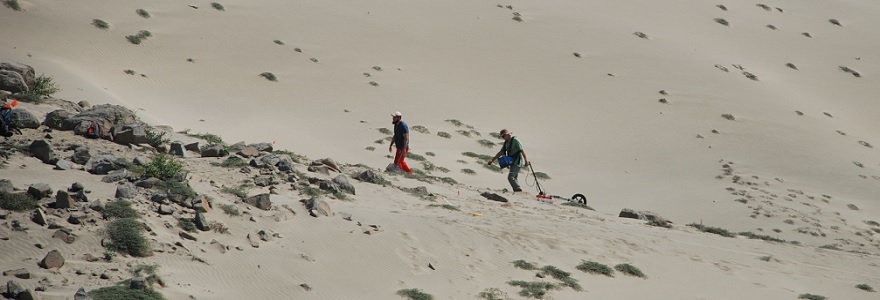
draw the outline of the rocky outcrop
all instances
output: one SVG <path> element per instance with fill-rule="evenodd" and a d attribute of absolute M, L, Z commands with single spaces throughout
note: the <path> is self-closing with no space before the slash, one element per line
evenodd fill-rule
<path fill-rule="evenodd" d="M 376 184 L 383 184 L 387 182 L 383 177 L 375 173 L 374 171 L 370 170 L 365 170 L 365 171 L 358 173 L 354 178 L 361 181 Z"/>

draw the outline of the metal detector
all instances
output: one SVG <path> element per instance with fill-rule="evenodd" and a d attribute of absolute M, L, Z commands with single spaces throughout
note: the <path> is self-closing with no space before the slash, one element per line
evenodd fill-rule
<path fill-rule="evenodd" d="M 530 162 L 529 168 L 535 181 L 538 192 L 539 193 L 535 196 L 540 200 L 538 201 L 547 202 L 547 200 L 562 199 L 571 202 L 587 205 L 587 199 L 584 195 L 579 193 L 574 195 L 570 198 L 566 198 L 556 195 L 550 195 L 546 193 L 541 186 L 538 180 L 537 175 L 533 168 L 532 164 Z"/>

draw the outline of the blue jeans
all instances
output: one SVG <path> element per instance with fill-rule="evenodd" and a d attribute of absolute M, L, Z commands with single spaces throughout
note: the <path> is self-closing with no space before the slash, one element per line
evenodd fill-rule
<path fill-rule="evenodd" d="M 509 173 L 507 178 L 511 186 L 514 191 L 520 191 L 522 190 L 519 184 L 518 183 L 518 175 L 520 171 L 521 168 L 517 165 L 514 164 L 509 167 L 510 168 Z"/>

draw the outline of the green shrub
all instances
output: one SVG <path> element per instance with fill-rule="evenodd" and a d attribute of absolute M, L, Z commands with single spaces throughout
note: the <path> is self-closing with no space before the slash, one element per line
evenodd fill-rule
<path fill-rule="evenodd" d="M 472 135 L 470 131 L 462 130 L 457 130 L 456 132 L 466 137 L 472 137 Z"/>
<path fill-rule="evenodd" d="M 447 119 L 445 121 L 450 123 L 457 127 L 462 127 L 460 126 L 464 125 L 461 121 L 454 119 Z"/>
<path fill-rule="evenodd" d="M 550 180 L 551 178 L 549 175 L 543 172 L 535 172 L 534 174 L 538 179 L 543 180 Z"/>
<path fill-rule="evenodd" d="M 401 289 L 396 292 L 396 294 L 407 298 L 411 300 L 433 300 L 434 298 L 433 296 L 424 292 L 419 289 Z"/>
<path fill-rule="evenodd" d="M 717 227 L 713 227 L 705 226 L 701 224 L 692 223 L 686 225 L 689 226 L 696 228 L 701 231 L 704 232 L 711 233 L 719 235 L 726 237 L 735 237 L 736 235 L 732 233 L 725 229 Z"/>
<path fill-rule="evenodd" d="M 517 260 L 512 262 L 514 266 L 514 267 L 525 270 L 537 270 L 538 268 L 535 264 L 524 260 Z"/>
<path fill-rule="evenodd" d="M 827 297 L 819 295 L 815 295 L 807 293 L 806 294 L 802 294 L 798 296 L 798 299 L 818 300 L 826 300 L 827 298 Z"/>
<path fill-rule="evenodd" d="M 393 133 L 390 129 L 386 128 L 382 127 L 384 128 L 379 128 L 377 129 L 380 133 L 388 135 L 392 135 Z"/>
<path fill-rule="evenodd" d="M 859 207 L 853 204 L 849 204 L 846 206 L 852 210 L 859 210 Z"/>
<path fill-rule="evenodd" d="M 478 294 L 478 297 L 489 300 L 499 300 L 508 299 L 507 295 L 499 289 L 495 288 L 490 288 L 492 289 L 487 289 L 483 291 Z"/>
<path fill-rule="evenodd" d="M 126 39 L 131 43 L 137 45 L 147 38 L 152 36 L 151 32 L 150 32 L 146 30 L 141 30 L 138 34 L 134 35 L 130 35 L 126 36 Z"/>
<path fill-rule="evenodd" d="M 129 289 L 128 286 L 117 285 L 113 286 L 98 288 L 87 293 L 94 300 L 121 300 L 125 299 L 140 300 L 165 300 L 162 294 L 152 289 L 139 290 L 133 289 Z"/>
<path fill-rule="evenodd" d="M 184 230 L 188 232 L 195 232 L 199 231 L 192 219 L 180 217 L 181 218 L 177 218 L 178 224 L 179 227 Z"/>
<path fill-rule="evenodd" d="M 465 156 L 477 159 L 481 161 L 487 161 L 493 158 L 493 156 L 483 154 L 479 154 L 471 152 L 463 152 L 462 155 Z"/>
<path fill-rule="evenodd" d="M 478 142 L 481 146 L 492 148 L 496 146 L 496 143 L 492 141 L 485 139 L 478 140 Z"/>
<path fill-rule="evenodd" d="M 143 9 L 137 9 L 136 12 L 138 15 L 144 18 L 149 18 L 151 17 L 150 13 Z"/>
<path fill-rule="evenodd" d="M 20 11 L 22 10 L 18 0 L 4 0 L 4 5 L 16 11 Z"/>
<path fill-rule="evenodd" d="M 465 168 L 466 169 L 462 169 L 461 172 L 465 174 L 472 175 L 476 175 L 476 172 L 474 170 Z"/>
<path fill-rule="evenodd" d="M 437 132 L 437 135 L 444 138 L 451 139 L 451 134 L 450 134 L 446 132 L 441 131 Z"/>
<path fill-rule="evenodd" d="M 735 120 L 735 117 L 733 115 L 729 114 L 722 114 L 721 116 L 726 119 L 731 121 Z"/>
<path fill-rule="evenodd" d="M 225 214 L 232 216 L 237 216 L 241 215 L 240 211 L 239 210 L 236 206 L 228 204 L 222 204 L 221 206 L 220 204 L 221 211 L 222 209 Z"/>
<path fill-rule="evenodd" d="M 4 191 L 0 191 L 0 208 L 12 211 L 25 211 L 37 208 L 37 203 L 35 199 L 30 195 L 26 193 L 9 193 Z"/>
<path fill-rule="evenodd" d="M 112 244 L 108 245 L 109 249 L 119 252 L 126 253 L 133 256 L 140 257 L 150 256 L 152 252 L 148 241 L 144 235 L 144 224 L 133 218 L 121 218 L 108 223 L 106 229 L 106 233 Z"/>
<path fill-rule="evenodd" d="M 102 212 L 104 219 L 115 219 L 132 218 L 136 218 L 138 215 L 137 211 L 133 208 L 131 202 L 124 200 L 115 200 L 108 203 Z"/>
<path fill-rule="evenodd" d="M 311 186 L 306 186 L 302 188 L 301 192 L 306 195 L 313 197 L 319 196 L 325 194 L 325 191 L 322 190 Z"/>
<path fill-rule="evenodd" d="M 176 177 L 183 169 L 183 165 L 172 156 L 167 154 L 160 154 L 153 157 L 151 161 L 143 166 L 143 175 L 147 177 L 153 177 L 162 180 L 168 180 Z"/>
<path fill-rule="evenodd" d="M 187 136 L 198 138 L 203 140 L 209 144 L 216 144 L 225 145 L 225 144 L 221 137 L 217 135 L 209 133 L 199 134 L 194 134 L 186 133 Z"/>
<path fill-rule="evenodd" d="M 165 135 L 168 134 L 164 131 L 154 129 L 150 127 L 146 127 L 145 130 L 147 140 L 149 144 L 155 147 L 170 142 L 170 139 Z"/>
<path fill-rule="evenodd" d="M 855 286 L 856 288 L 869 292 L 874 292 L 874 290 L 870 285 L 866 284 L 862 283 L 864 284 L 859 284 Z"/>
<path fill-rule="evenodd" d="M 273 73 L 269 72 L 264 72 L 260 74 L 259 75 L 267 79 L 268 80 L 275 82 L 277 81 L 277 78 Z"/>
<path fill-rule="evenodd" d="M 211 5 L 214 9 L 221 11 L 225 11 L 225 7 L 221 4 L 216 2 L 212 2 Z"/>
<path fill-rule="evenodd" d="M 645 278 L 646 276 L 643 272 L 636 267 L 626 263 L 622 264 L 619 264 L 614 267 L 615 269 L 616 270 L 627 275 L 641 278 Z"/>
<path fill-rule="evenodd" d="M 586 273 L 599 274 L 604 275 L 609 277 L 613 277 L 613 270 L 608 266 L 597 262 L 591 261 L 583 261 L 575 268 Z"/>
<path fill-rule="evenodd" d="M 93 20 L 92 24 L 98 28 L 101 29 L 105 29 L 105 30 L 110 28 L 110 24 L 103 20 L 99 19 L 93 19 Z"/>
<path fill-rule="evenodd" d="M 44 75 L 41 75 L 36 78 L 34 88 L 27 93 L 31 95 L 39 97 L 46 96 L 51 96 L 61 90 L 56 86 L 56 85 L 51 77 L 48 77 Z"/>
<path fill-rule="evenodd" d="M 549 290 L 560 288 L 555 284 L 548 282 L 541 282 L 511 281 L 507 284 L 514 286 L 521 287 L 522 289 L 519 293 L 519 295 L 529 298 L 543 299 L 543 298 Z"/>

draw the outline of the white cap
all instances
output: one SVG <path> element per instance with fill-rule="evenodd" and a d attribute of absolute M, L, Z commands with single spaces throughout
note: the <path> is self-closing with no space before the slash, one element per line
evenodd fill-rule
<path fill-rule="evenodd" d="M 399 111 L 397 111 L 393 113 L 390 115 L 394 117 L 398 117 L 402 116 L 401 112 Z"/>

